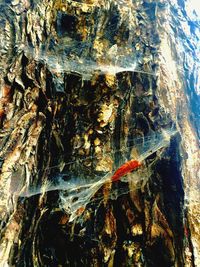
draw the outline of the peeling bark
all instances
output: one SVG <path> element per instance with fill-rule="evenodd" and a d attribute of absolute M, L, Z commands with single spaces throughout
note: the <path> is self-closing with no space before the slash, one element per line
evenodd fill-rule
<path fill-rule="evenodd" d="M 199 66 L 197 45 L 199 29 L 199 24 L 190 18 L 185 1 L 105 1 L 101 0 L 75 1 L 26 1 L 20 0 L 1 4 L 0 56 L 1 60 L 0 139 L 0 160 L 1 164 L 0 183 L 0 266 L 127 266 L 157 267 L 162 266 L 200 266 L 199 215 L 199 107 L 198 70 Z M 117 169 L 131 159 L 141 160 L 141 166 L 114 182 L 111 178 Z"/>

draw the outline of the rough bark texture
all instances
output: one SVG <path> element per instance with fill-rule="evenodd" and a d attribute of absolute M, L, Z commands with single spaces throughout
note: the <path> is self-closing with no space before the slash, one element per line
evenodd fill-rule
<path fill-rule="evenodd" d="M 129 266 L 146 266 L 150 267 L 171 266 L 200 266 L 199 205 L 199 145 L 200 129 L 199 106 L 197 36 L 199 32 L 199 24 L 190 18 L 184 1 L 153 1 L 149 0 L 121 1 L 108 0 L 66 1 L 19 1 L 3 2 L 0 7 L 1 106 L 0 157 L 1 163 L 0 186 L 0 266 Z M 76 218 L 70 222 L 70 212 L 63 203 L 68 201 L 67 190 L 48 190 L 49 183 L 56 186 L 60 176 L 66 182 L 83 180 L 86 184 L 99 179 L 105 175 L 111 175 L 120 165 L 135 156 L 134 148 L 145 145 L 141 140 L 163 130 L 176 128 L 177 133 L 171 136 L 169 144 L 160 148 L 144 160 L 142 166 L 138 171 L 128 175 L 127 179 L 113 183 L 108 181 L 98 187 L 84 207 L 76 210 Z M 77 202 L 76 195 L 72 201 Z"/>

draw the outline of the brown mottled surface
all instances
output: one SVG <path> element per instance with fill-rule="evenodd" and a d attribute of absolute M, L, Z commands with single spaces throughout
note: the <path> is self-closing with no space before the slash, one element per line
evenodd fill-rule
<path fill-rule="evenodd" d="M 0 4 L 0 15 L 0 67 L 1 71 L 0 80 L 1 91 L 0 108 L 0 161 L 1 165 L 0 184 L 0 266 L 34 267 L 53 266 L 123 266 L 166 267 L 199 266 L 200 257 L 199 226 L 199 103 L 199 94 L 197 80 L 198 54 L 196 46 L 199 24 L 190 18 L 184 5 L 184 1 L 116 1 L 66 1 L 26 1 L 20 0 Z M 127 160 L 137 156 L 136 147 L 141 146 L 141 153 L 145 151 L 145 146 L 150 147 L 152 140 L 146 137 L 175 128 L 178 133 L 171 136 L 170 142 L 145 158 L 141 168 L 127 176 L 124 180 L 112 184 L 109 179 L 98 187 L 91 187 L 91 197 L 76 209 L 74 220 L 71 220 L 70 205 L 75 204 L 81 199 L 80 188 L 71 197 L 69 190 L 57 187 L 61 176 L 63 184 L 72 183 L 74 187 L 94 182 L 110 175 Z"/>

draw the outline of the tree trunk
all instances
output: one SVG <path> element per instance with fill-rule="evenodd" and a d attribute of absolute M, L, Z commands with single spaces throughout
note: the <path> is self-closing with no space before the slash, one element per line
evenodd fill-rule
<path fill-rule="evenodd" d="M 53 266 L 143 266 L 147 267 L 174 266 L 200 266 L 199 205 L 199 143 L 200 131 L 198 73 L 199 64 L 197 47 L 199 24 L 192 18 L 186 3 L 182 0 L 165 1 L 97 0 L 78 1 L 64 0 L 25 1 L 19 0 L 1 4 L 0 55 L 1 59 L 0 146 L 1 171 L 0 176 L 0 266 L 32 266 L 36 267 Z M 139 164 L 136 169 L 129 164 L 132 158 Z M 117 169 L 116 179 L 112 178 Z"/>

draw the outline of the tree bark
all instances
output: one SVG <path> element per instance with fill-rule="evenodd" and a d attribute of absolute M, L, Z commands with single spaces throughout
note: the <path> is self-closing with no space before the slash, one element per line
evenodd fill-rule
<path fill-rule="evenodd" d="M 58 0 L 42 1 L 26 1 L 20 0 L 1 4 L 0 55 L 1 59 L 0 158 L 1 162 L 0 185 L 0 266 L 79 266 L 142 266 L 146 267 L 173 266 L 200 266 L 199 207 L 199 141 L 200 131 L 198 75 L 199 63 L 197 45 L 199 29 L 198 21 L 191 17 L 185 1 L 152 1 L 148 0 L 140 1 L 89 0 L 85 1 Z M 122 165 L 131 159 L 140 160 L 142 165 L 114 183 L 111 178 L 114 172 Z"/>

